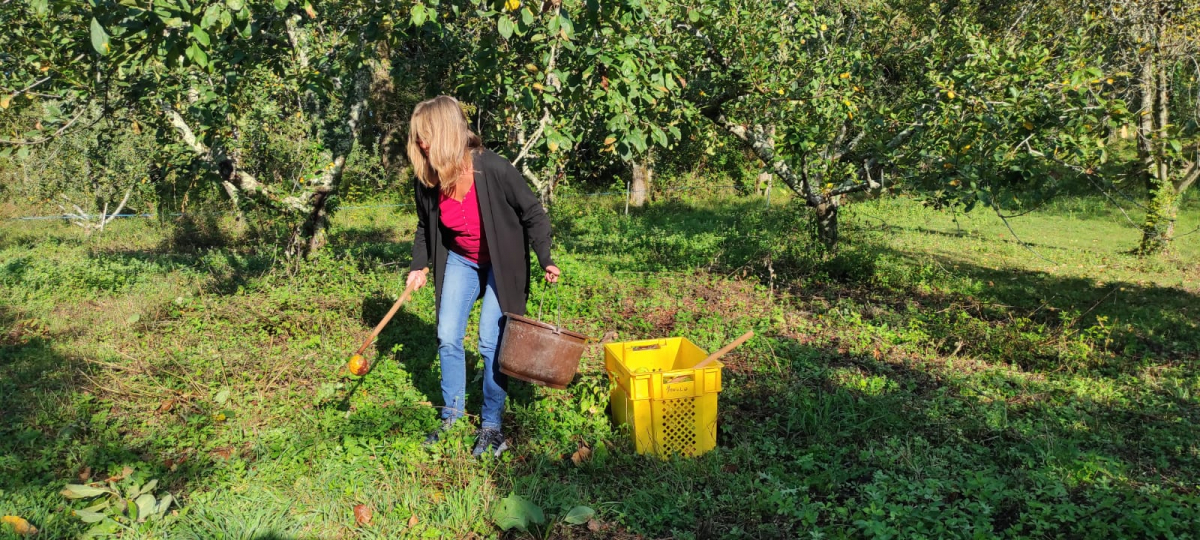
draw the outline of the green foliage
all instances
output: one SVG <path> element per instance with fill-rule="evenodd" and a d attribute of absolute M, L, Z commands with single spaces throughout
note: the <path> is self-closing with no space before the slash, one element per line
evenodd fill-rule
<path fill-rule="evenodd" d="M 513 494 L 498 501 L 492 515 L 492 519 L 498 527 L 506 531 L 515 528 L 526 531 L 531 524 L 540 525 L 545 524 L 545 517 L 542 509 L 519 495 Z"/>
<path fill-rule="evenodd" d="M 110 479 L 101 487 L 84 484 L 68 484 L 62 492 L 63 497 L 73 501 L 83 501 L 88 507 L 72 510 L 72 514 L 90 526 L 82 537 L 91 538 L 119 533 L 122 529 L 136 529 L 138 523 L 163 519 L 175 500 L 169 493 L 157 496 L 153 493 L 159 481 L 152 479 L 143 484 L 129 479 L 133 473 L 132 469 L 126 469 L 120 481 Z"/>

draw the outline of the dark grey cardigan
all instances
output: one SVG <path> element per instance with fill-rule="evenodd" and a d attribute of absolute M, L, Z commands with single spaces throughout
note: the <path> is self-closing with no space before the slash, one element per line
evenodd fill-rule
<path fill-rule="evenodd" d="M 502 311 L 524 316 L 530 284 L 530 245 L 543 268 L 553 264 L 550 253 L 551 231 L 549 219 L 539 201 L 521 175 L 509 161 L 489 150 L 483 149 L 474 152 L 473 163 L 476 194 L 480 205 L 480 213 L 496 283 L 499 303 Z M 427 268 L 432 259 L 437 309 L 440 313 L 440 295 L 448 251 L 439 219 L 439 189 L 426 187 L 417 180 L 415 188 L 415 198 L 418 221 L 413 247 L 411 270 Z"/>

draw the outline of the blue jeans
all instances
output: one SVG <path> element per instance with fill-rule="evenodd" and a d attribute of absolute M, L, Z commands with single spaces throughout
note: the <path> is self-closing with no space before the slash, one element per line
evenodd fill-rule
<path fill-rule="evenodd" d="M 445 407 L 442 412 L 442 419 L 456 419 L 465 414 L 466 363 L 463 343 L 470 312 L 483 287 L 478 349 L 484 361 L 483 386 L 482 428 L 500 429 L 506 396 L 507 377 L 501 373 L 495 355 L 500 336 L 502 313 L 496 294 L 494 274 L 489 264 L 483 268 L 451 250 L 448 255 L 442 287 L 437 331 L 441 366 L 441 384 Z"/>

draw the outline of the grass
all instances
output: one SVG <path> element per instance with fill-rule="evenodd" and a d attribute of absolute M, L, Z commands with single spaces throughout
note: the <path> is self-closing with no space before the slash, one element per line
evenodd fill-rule
<path fill-rule="evenodd" d="M 607 416 L 608 386 L 600 346 L 588 347 L 578 380 L 565 392 L 513 383 L 506 423 L 516 449 L 498 461 L 470 459 L 471 429 L 462 427 L 434 452 L 419 448 L 439 405 L 432 293 L 420 291 L 389 326 L 369 353 L 378 367 L 365 379 L 348 378 L 341 364 L 395 299 L 407 260 L 414 218 L 400 209 L 362 209 L 337 215 L 329 248 L 303 266 L 293 268 L 265 244 L 273 228 L 255 217 L 235 235 L 226 223 L 190 223 L 183 234 L 149 221 L 121 221 L 96 239 L 58 222 L 3 222 L 0 235 L 0 513 L 24 516 L 51 538 L 70 537 L 90 528 L 70 512 L 85 507 L 58 494 L 66 483 L 128 475 L 115 483 L 123 489 L 152 479 L 181 501 L 162 521 L 114 524 L 123 538 L 214 538 L 275 539 L 499 536 L 493 513 L 503 498 L 516 494 L 544 509 L 547 524 L 506 534 L 541 538 L 1046 537 L 1188 537 L 1200 528 L 1200 372 L 1200 243 L 1182 238 L 1170 257 L 1146 261 L 1127 255 L 1139 232 L 1096 201 L 1070 201 L 1011 221 L 1023 244 L 992 214 L 939 214 L 903 197 L 855 204 L 843 210 L 845 245 L 832 257 L 809 242 L 805 210 L 780 201 L 768 212 L 753 198 L 663 201 L 625 217 L 619 201 L 581 197 L 554 206 L 556 257 L 568 278 L 561 291 L 563 326 L 598 337 L 615 332 L 619 341 L 681 335 L 712 351 L 751 328 L 760 336 L 726 358 L 717 450 L 694 460 L 639 457 Z M 577 505 L 596 510 L 590 525 L 571 525 L 562 518 Z M 1200 225 L 1194 204 L 1181 213 L 1180 233 Z M 352 509 L 361 503 L 374 509 L 370 525 L 356 525 Z M 591 459 L 572 461 L 581 446 L 591 450 Z M 470 393 L 469 409 L 478 412 L 478 392 Z M 534 313 L 546 290 L 534 288 Z"/>

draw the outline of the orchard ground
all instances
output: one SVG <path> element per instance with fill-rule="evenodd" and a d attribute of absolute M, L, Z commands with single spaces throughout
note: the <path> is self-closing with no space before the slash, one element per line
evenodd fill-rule
<path fill-rule="evenodd" d="M 553 208 L 564 326 L 597 338 L 616 331 L 618 341 L 683 335 L 710 351 L 752 328 L 758 336 L 726 358 L 717 450 L 695 460 L 635 456 L 607 415 L 608 387 L 600 346 L 589 346 L 576 382 L 564 392 L 513 383 L 506 425 L 516 447 L 499 461 L 470 459 L 471 429 L 463 427 L 433 452 L 419 444 L 434 425 L 439 398 L 432 290 L 419 291 L 369 351 L 377 367 L 363 380 L 348 376 L 343 363 L 396 298 L 408 259 L 414 219 L 405 207 L 353 209 L 336 214 L 328 248 L 304 265 L 292 266 L 274 249 L 277 227 L 250 214 L 240 228 L 221 216 L 164 226 L 153 220 L 120 220 L 95 239 L 62 222 L 2 221 L 0 237 L 0 512 L 28 518 L 48 538 L 70 537 L 91 527 L 71 512 L 87 505 L 59 495 L 65 484 L 102 480 L 131 468 L 120 487 L 152 480 L 180 501 L 164 520 L 118 526 L 122 538 L 286 539 L 521 536 L 581 538 L 1002 537 L 1186 537 L 1200 528 L 1200 233 L 1179 237 L 1173 256 L 1146 261 L 1127 254 L 1141 233 L 1104 201 L 1070 200 L 1011 221 L 1023 246 L 996 216 L 982 212 L 956 217 L 899 197 L 850 205 L 844 211 L 844 246 L 831 258 L 815 247 L 801 205 L 778 201 L 768 212 L 759 198 L 666 200 L 624 216 L 621 201 L 601 198 L 563 199 Z M 495 514 L 499 501 L 514 493 L 540 507 L 546 523 L 502 533 Z M 1186 202 L 1176 229 L 1181 236 L 1200 227 L 1200 204 Z M 571 525 L 564 516 L 579 505 L 596 511 L 589 523 Z M 356 523 L 355 505 L 372 508 L 370 523 Z M 30 210 L 9 206 L 5 218 Z M 534 311 L 545 290 L 535 286 Z"/>

